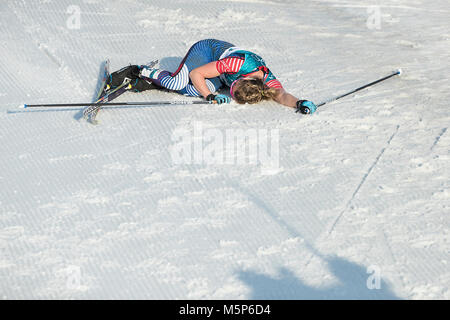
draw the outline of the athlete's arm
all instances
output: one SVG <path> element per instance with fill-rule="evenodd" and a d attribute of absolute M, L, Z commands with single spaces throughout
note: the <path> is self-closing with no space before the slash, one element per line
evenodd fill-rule
<path fill-rule="evenodd" d="M 299 99 L 289 93 L 282 88 L 277 88 L 277 91 L 278 93 L 274 99 L 277 102 L 283 105 L 294 108 L 296 107 L 296 103 Z"/>
<path fill-rule="evenodd" d="M 194 86 L 202 96 L 206 98 L 206 97 L 212 93 L 209 89 L 206 84 L 206 79 L 216 77 L 220 75 L 220 74 L 216 67 L 216 62 L 218 61 L 213 61 L 195 69 L 191 71 L 189 75 L 192 82 Z"/>

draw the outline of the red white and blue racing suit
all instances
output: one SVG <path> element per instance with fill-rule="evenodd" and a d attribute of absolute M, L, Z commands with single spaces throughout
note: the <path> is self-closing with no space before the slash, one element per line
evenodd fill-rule
<path fill-rule="evenodd" d="M 233 82 L 250 74 L 257 71 L 262 71 L 264 75 L 263 80 L 267 86 L 277 88 L 282 88 L 281 84 L 267 67 L 264 60 L 259 56 L 249 51 L 240 49 L 230 43 L 214 39 L 206 39 L 196 43 L 191 47 L 175 72 L 171 72 L 163 70 L 159 70 L 152 75 L 152 82 L 157 85 L 180 93 L 189 96 L 202 96 L 189 80 L 189 72 L 210 62 L 217 61 L 216 67 L 221 76 L 205 80 L 210 91 L 214 93 L 224 85 L 232 86 Z"/>

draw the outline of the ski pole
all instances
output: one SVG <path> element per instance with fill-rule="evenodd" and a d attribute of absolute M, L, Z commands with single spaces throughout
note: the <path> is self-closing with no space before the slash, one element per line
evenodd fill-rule
<path fill-rule="evenodd" d="M 326 104 L 337 100 L 349 95 L 366 88 L 376 84 L 397 75 L 401 75 L 402 71 L 401 69 L 396 70 L 396 71 L 389 75 L 360 87 L 353 90 L 347 93 L 329 99 L 318 104 L 317 103 L 317 108 L 322 106 Z M 310 113 L 310 111 L 308 107 L 302 107 L 300 111 L 301 113 L 306 114 Z"/>
<path fill-rule="evenodd" d="M 69 103 L 47 104 L 24 104 L 22 108 L 32 108 L 37 107 L 35 108 L 58 107 L 75 107 L 73 106 L 85 107 L 93 105 L 110 106 L 128 106 L 151 105 L 182 105 L 205 104 L 212 104 L 216 101 L 155 101 L 153 102 L 122 102 L 106 103 L 108 102 L 102 103 Z"/>

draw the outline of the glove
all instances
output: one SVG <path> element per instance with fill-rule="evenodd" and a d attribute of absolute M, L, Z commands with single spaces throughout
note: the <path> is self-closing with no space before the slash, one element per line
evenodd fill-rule
<path fill-rule="evenodd" d="M 295 112 L 298 113 L 299 112 L 303 114 L 312 114 L 316 111 L 317 107 L 313 102 L 306 100 L 300 100 L 295 104 L 297 105 L 296 110 Z"/>
<path fill-rule="evenodd" d="M 232 102 L 231 101 L 230 97 L 227 96 L 222 94 L 214 95 L 215 94 L 211 94 L 206 97 L 207 102 L 208 101 L 213 101 L 213 100 L 217 102 L 217 104 L 228 103 Z"/>

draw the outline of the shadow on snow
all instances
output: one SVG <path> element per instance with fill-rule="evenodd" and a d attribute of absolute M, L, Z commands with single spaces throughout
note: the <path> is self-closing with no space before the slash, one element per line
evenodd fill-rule
<path fill-rule="evenodd" d="M 316 288 L 308 285 L 300 279 L 292 272 L 286 268 L 280 268 L 278 277 L 274 277 L 250 271 L 242 271 L 238 272 L 238 278 L 247 286 L 252 290 L 249 299 L 263 299 L 303 300 L 343 299 L 347 300 L 356 299 L 361 300 L 378 299 L 389 300 L 400 299 L 392 291 L 387 283 L 381 278 L 379 288 L 369 289 L 367 284 L 367 280 L 371 274 L 366 272 L 366 268 L 362 266 L 334 256 L 329 258 L 324 258 L 330 271 L 338 279 L 338 284 L 321 288 Z"/>

